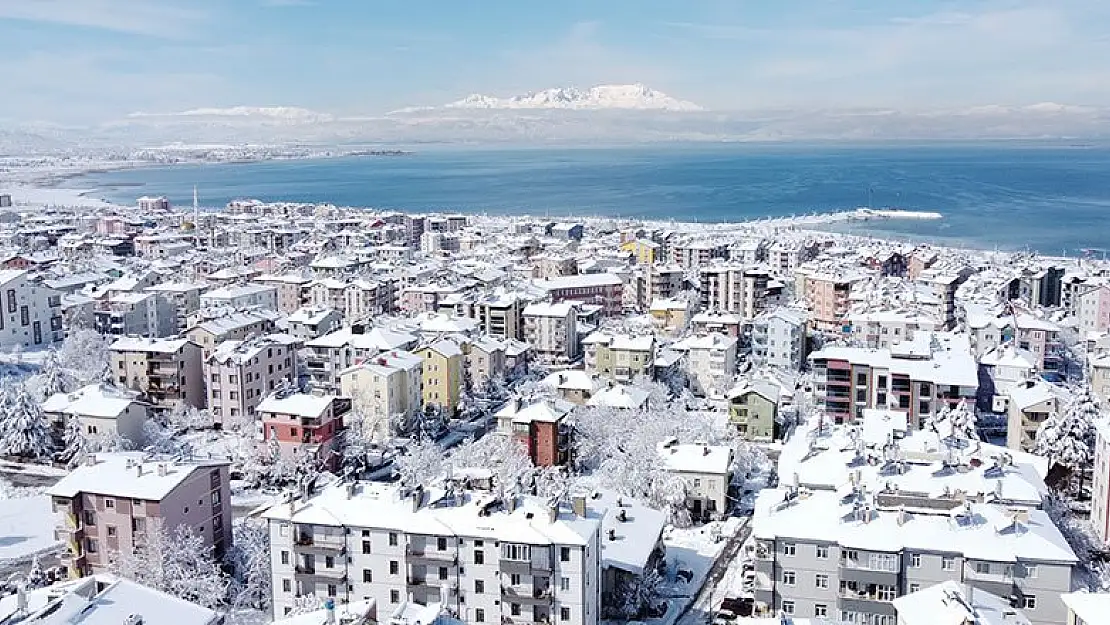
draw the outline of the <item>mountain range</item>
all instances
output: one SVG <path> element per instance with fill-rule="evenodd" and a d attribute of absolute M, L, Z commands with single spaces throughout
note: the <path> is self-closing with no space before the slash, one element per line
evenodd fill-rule
<path fill-rule="evenodd" d="M 640 83 L 600 85 L 583 90 L 573 87 L 559 87 L 503 98 L 479 94 L 472 94 L 463 99 L 446 104 L 443 108 L 456 109 L 560 109 L 583 110 L 645 110 L 687 112 L 703 111 L 703 108 L 691 102 L 677 99 Z"/>

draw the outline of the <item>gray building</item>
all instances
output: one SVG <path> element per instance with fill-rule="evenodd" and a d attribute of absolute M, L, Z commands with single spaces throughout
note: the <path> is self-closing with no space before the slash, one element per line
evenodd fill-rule
<path fill-rule="evenodd" d="M 94 313 L 94 329 L 101 334 L 119 336 L 139 336 L 155 338 L 163 338 L 178 334 L 176 306 L 169 300 L 155 293 L 139 293 L 116 293 L 100 304 Z"/>
<path fill-rule="evenodd" d="M 866 496 L 862 488 L 850 488 L 848 492 L 818 491 L 793 487 L 762 492 L 757 509 L 751 553 L 755 568 L 744 580 L 761 610 L 803 617 L 827 617 L 859 625 L 897 625 L 893 599 L 950 579 L 1007 599 L 1023 610 L 1034 625 L 1061 624 L 1068 613 L 1059 595 L 1070 591 L 1077 558 L 1047 514 L 1038 509 L 1012 509 L 988 503 L 962 503 L 955 497 L 933 499 L 893 494 Z"/>

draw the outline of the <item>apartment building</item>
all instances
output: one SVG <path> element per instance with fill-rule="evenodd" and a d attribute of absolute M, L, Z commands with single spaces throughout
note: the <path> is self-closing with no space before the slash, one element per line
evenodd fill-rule
<path fill-rule="evenodd" d="M 341 312 L 331 308 L 301 307 L 287 317 L 285 321 L 290 334 L 304 341 L 315 339 L 339 329 L 342 324 L 343 316 Z"/>
<path fill-rule="evenodd" d="M 381 315 L 392 313 L 395 309 L 395 295 L 392 281 L 383 280 L 373 281 L 358 279 L 347 284 L 344 290 L 344 300 L 345 304 L 342 310 L 348 320 L 366 320 Z"/>
<path fill-rule="evenodd" d="M 276 321 L 279 317 L 278 313 L 270 308 L 236 312 L 202 321 L 187 330 L 184 336 L 202 347 L 202 357 L 207 358 L 218 345 L 230 340 L 242 340 L 247 338 L 269 334 L 276 330 Z"/>
<path fill-rule="evenodd" d="M 244 340 L 229 340 L 219 344 L 205 360 L 204 372 L 207 383 L 207 404 L 215 424 L 223 425 L 241 416 L 253 416 L 264 398 L 279 388 L 296 385 L 298 380 L 296 349 L 300 341 L 287 335 L 276 334 Z"/>
<path fill-rule="evenodd" d="M 978 366 L 970 354 L 967 336 L 960 334 L 936 334 L 918 333 L 913 340 L 882 349 L 830 346 L 810 354 L 809 360 L 814 372 L 818 407 L 830 418 L 839 423 L 860 418 L 864 409 L 875 408 L 905 411 L 914 427 L 920 427 L 926 417 L 936 413 L 946 405 L 953 407 L 961 402 L 974 404 L 978 389 Z"/>
<path fill-rule="evenodd" d="M 606 316 L 615 316 L 623 313 L 623 283 L 620 277 L 612 273 L 594 273 L 560 277 L 534 281 L 535 286 L 547 293 L 553 303 L 575 302 L 602 306 L 602 314 Z"/>
<path fill-rule="evenodd" d="M 481 388 L 491 380 L 503 380 L 506 370 L 506 360 L 507 344 L 491 337 L 481 337 L 464 344 L 466 366 L 470 384 L 472 388 Z"/>
<path fill-rule="evenodd" d="M 1028 379 L 1005 390 L 1007 422 L 1007 446 L 1012 449 L 1029 451 L 1033 449 L 1037 432 L 1044 421 L 1062 409 L 1064 390 L 1039 379 Z"/>
<path fill-rule="evenodd" d="M 17 346 L 21 349 L 47 345 L 59 342 L 64 338 L 62 323 L 62 305 L 60 293 L 29 280 L 27 270 L 0 270 L 0 348 L 8 352 Z"/>
<path fill-rule="evenodd" d="M 652 265 L 644 268 L 643 277 L 645 284 L 644 294 L 646 302 L 641 303 L 641 309 L 644 303 L 650 302 L 656 299 L 667 299 L 676 297 L 684 290 L 685 280 L 685 272 L 681 267 Z"/>
<path fill-rule="evenodd" d="M 585 366 L 586 370 L 602 378 L 618 382 L 628 383 L 643 375 L 650 379 L 653 375 L 653 370 L 656 342 L 653 336 L 614 335 L 598 331 L 591 334 L 582 340 Z"/>
<path fill-rule="evenodd" d="M 1034 625 L 1056 625 L 1067 615 L 1059 594 L 1071 590 L 1076 556 L 1046 513 L 1038 509 L 1014 511 L 988 503 L 956 502 L 954 507 L 930 506 L 927 498 L 917 505 L 879 501 L 870 502 L 854 488 L 850 497 L 835 492 L 800 489 L 765 489 L 758 498 L 753 534 L 755 538 L 753 584 L 758 607 L 796 617 L 830 617 L 854 624 L 896 625 L 895 598 L 950 579 L 1015 601 Z"/>
<path fill-rule="evenodd" d="M 1106 419 L 1101 419 L 1095 422 L 1096 436 L 1092 474 L 1092 494 L 1090 520 L 1096 536 L 1105 544 L 1110 544 L 1110 422 Z"/>
<path fill-rule="evenodd" d="M 764 308 L 768 289 L 769 275 L 766 269 L 756 266 L 728 265 L 709 265 L 701 269 L 699 278 L 700 306 L 703 311 L 736 314 L 747 320 L 754 318 Z"/>
<path fill-rule="evenodd" d="M 756 365 L 774 367 L 790 371 L 800 371 L 805 365 L 807 313 L 802 310 L 783 308 L 778 308 L 771 312 L 762 314 L 753 320 L 751 338 L 751 358 Z"/>
<path fill-rule="evenodd" d="M 737 371 L 737 357 L 738 339 L 715 332 L 707 335 L 687 338 L 672 345 L 674 349 L 685 353 L 685 368 L 689 385 L 693 393 L 698 396 L 719 397 L 731 386 Z"/>
<path fill-rule="evenodd" d="M 666 470 L 680 478 L 686 483 L 687 493 L 686 506 L 692 518 L 697 521 L 720 520 L 727 514 L 733 457 L 733 448 L 724 445 L 690 444 L 679 443 L 675 438 L 658 444 L 658 455 Z"/>
<path fill-rule="evenodd" d="M 1084 334 L 1093 332 L 1098 333 L 1104 333 L 1110 330 L 1110 284 L 1101 280 L 1099 283 L 1085 285 L 1078 292 L 1075 302 L 1076 314 L 1079 326 L 1079 331 Z"/>
<path fill-rule="evenodd" d="M 670 246 L 670 262 L 683 268 L 699 267 L 709 265 L 713 260 L 730 257 L 727 247 L 710 242 L 702 241 L 690 241 L 688 242 L 674 244 Z"/>
<path fill-rule="evenodd" d="M 92 439 L 118 436 L 130 443 L 133 449 L 141 449 L 145 441 L 145 425 L 148 415 L 147 405 L 142 401 L 137 392 L 118 387 L 92 383 L 70 393 L 58 393 L 47 398 L 40 407 L 58 433 L 64 432 L 66 424 L 76 419 L 83 434 Z"/>
<path fill-rule="evenodd" d="M 445 414 L 453 416 L 457 410 L 463 389 L 465 362 L 463 350 L 454 340 L 442 339 L 416 349 L 413 353 L 422 359 L 424 407 L 436 407 L 443 410 Z"/>
<path fill-rule="evenodd" d="M 770 268 L 772 275 L 779 277 L 793 276 L 800 266 L 816 257 L 820 250 L 820 245 L 813 241 L 799 241 L 779 240 L 771 243 L 765 250 L 766 263 Z"/>
<path fill-rule="evenodd" d="M 382 327 L 373 327 L 359 322 L 321 337 L 306 342 L 306 371 L 313 387 L 328 390 L 338 389 L 340 371 L 383 353 L 398 350 L 412 350 L 418 342 L 418 338 L 411 334 Z"/>
<path fill-rule="evenodd" d="M 948 580 L 900 597 L 892 602 L 897 614 L 897 625 L 928 625 L 973 623 L 977 625 L 1032 625 L 1020 608 L 1012 606 L 1009 597 L 1001 597 L 952 580 Z"/>
<path fill-rule="evenodd" d="M 494 415 L 497 423 L 497 431 L 504 435 L 511 436 L 525 447 L 535 466 L 560 466 L 568 463 L 570 456 L 570 447 L 572 428 L 570 416 L 575 404 L 556 400 L 539 401 L 525 406 L 519 397 L 514 397 Z"/>
<path fill-rule="evenodd" d="M 924 269 L 918 275 L 916 282 L 923 285 L 929 289 L 938 302 L 936 309 L 931 312 L 943 321 L 945 329 L 950 330 L 954 328 L 957 322 L 956 311 L 956 292 L 972 273 L 971 269 L 967 267 L 956 269 L 945 270 L 935 269 Z M 911 257 L 911 269 L 914 261 Z"/>
<path fill-rule="evenodd" d="M 741 335 L 746 320 L 740 314 L 708 312 L 703 311 L 694 315 L 691 320 L 691 328 L 694 333 L 703 335 L 705 334 L 718 333 L 735 338 Z"/>
<path fill-rule="evenodd" d="M 450 490 L 363 482 L 333 484 L 301 501 L 275 505 L 262 515 L 270 524 L 274 608 L 276 615 L 291 612 L 295 597 L 312 594 L 342 601 L 374 600 L 383 611 L 395 611 L 407 604 L 442 604 L 468 623 L 559 623 L 567 625 L 596 625 L 600 618 L 602 534 L 602 512 L 588 507 L 586 497 L 573 498 L 573 504 L 551 503 L 533 497 L 505 495 L 465 488 L 465 480 L 454 480 Z"/>
<path fill-rule="evenodd" d="M 220 556 L 232 545 L 232 517 L 230 505 L 229 466 L 227 462 L 150 462 L 138 451 L 112 454 L 97 454 L 45 491 L 51 498 L 57 524 L 55 534 L 67 547 L 61 559 L 72 575 L 83 576 L 107 570 L 110 559 L 115 552 L 129 553 L 143 537 L 162 528 L 170 531 L 179 526 L 188 527 Z"/>
<path fill-rule="evenodd" d="M 477 300 L 474 305 L 474 315 L 479 323 L 479 330 L 484 333 L 495 337 L 518 340 L 523 338 L 523 312 L 525 305 L 518 296 L 510 295 L 494 295 Z"/>
<path fill-rule="evenodd" d="M 32 625 L 86 623 L 151 623 L 160 620 L 177 625 L 222 625 L 225 617 L 213 610 L 123 578 L 108 574 L 97 574 L 79 579 L 57 583 L 46 587 L 24 590 L 22 597 L 12 595 L 0 604 L 0 622 Z"/>
<path fill-rule="evenodd" d="M 187 339 L 158 339 L 125 337 L 117 340 L 110 346 L 112 375 L 117 384 L 145 394 L 155 411 L 169 411 L 181 402 L 200 409 L 205 406 L 205 395 L 203 379 L 203 363 L 200 346 Z"/>
<path fill-rule="evenodd" d="M 570 303 L 541 303 L 532 303 L 525 307 L 522 313 L 524 329 L 524 339 L 532 346 L 533 352 L 538 361 L 547 364 L 566 364 L 578 358 L 578 341 L 576 307 Z"/>
<path fill-rule="evenodd" d="M 795 290 L 808 305 L 811 319 L 816 329 L 829 332 L 840 332 L 850 308 L 850 295 L 853 284 L 864 279 L 864 274 L 840 272 L 836 273 L 818 269 L 801 268 L 797 273 Z"/>
<path fill-rule="evenodd" d="M 281 390 L 266 397 L 256 408 L 261 420 L 263 440 L 277 442 L 282 458 L 293 461 L 306 456 L 314 457 L 331 470 L 335 470 L 340 460 L 337 448 L 340 434 L 344 428 L 344 417 L 351 409 L 351 402 L 349 398 L 334 396 L 320 396 Z"/>
<path fill-rule="evenodd" d="M 678 336 L 684 332 L 690 320 L 691 314 L 690 303 L 683 299 L 653 299 L 649 307 L 649 312 L 653 325 L 657 332 L 665 335 Z"/>
<path fill-rule="evenodd" d="M 779 403 L 781 391 L 778 385 L 764 380 L 745 380 L 728 392 L 730 424 L 735 427 L 743 439 L 759 442 L 769 442 L 779 437 L 778 418 Z"/>
<path fill-rule="evenodd" d="M 225 307 L 235 309 L 249 308 L 254 307 L 271 310 L 278 310 L 277 287 L 261 284 L 247 283 L 243 284 L 226 286 L 210 290 L 201 295 L 201 306 L 206 308 L 211 307 Z"/>
<path fill-rule="evenodd" d="M 1060 328 L 1055 324 L 1023 312 L 993 314 L 969 310 L 967 317 L 968 331 L 971 337 L 971 347 L 977 357 L 993 349 L 1006 342 L 1015 342 L 1018 348 L 1032 353 L 1037 359 L 1037 364 L 1041 371 L 1059 371 L 1063 365 L 1063 356 L 1064 346 L 1060 336 Z"/>
<path fill-rule="evenodd" d="M 99 334 L 119 336 L 140 336 L 160 338 L 176 335 L 178 331 L 178 312 L 172 301 L 158 294 L 143 292 L 121 292 L 112 295 L 97 304 L 94 313 L 94 328 Z"/>
<path fill-rule="evenodd" d="M 424 359 L 415 354 L 399 350 L 385 352 L 342 371 L 339 376 L 339 387 L 342 395 L 352 398 L 352 407 L 366 420 L 372 423 L 374 430 L 384 438 L 398 433 L 392 430 L 407 431 L 412 419 L 423 412 L 423 373 Z"/>
<path fill-rule="evenodd" d="M 341 280 L 333 278 L 325 278 L 312 282 L 307 286 L 309 305 L 315 308 L 332 308 L 345 314 L 347 309 L 347 300 L 346 293 L 347 283 Z"/>
<path fill-rule="evenodd" d="M 1110 613 L 1110 593 L 1093 593 L 1085 590 L 1063 594 L 1062 599 L 1068 610 L 1067 618 L 1064 622 L 1065 625 L 1098 625 L 1105 622 L 1106 614 Z"/>
<path fill-rule="evenodd" d="M 312 281 L 311 279 L 297 274 L 277 275 L 268 274 L 259 276 L 253 279 L 254 283 L 274 288 L 277 296 L 277 305 L 274 309 L 289 315 L 309 303 L 308 286 Z"/>
<path fill-rule="evenodd" d="M 889 348 L 892 344 L 913 339 L 918 331 L 935 332 L 944 330 L 944 322 L 926 313 L 910 310 L 873 310 L 871 311 L 851 312 L 846 316 L 847 325 L 850 326 L 851 336 L 865 346 L 872 348 Z"/>
<path fill-rule="evenodd" d="M 200 309 L 200 295 L 208 286 L 202 283 L 180 282 L 168 282 L 150 286 L 143 290 L 148 293 L 154 293 L 170 301 L 175 312 L 175 331 L 184 332 L 188 327 L 188 316 Z"/>

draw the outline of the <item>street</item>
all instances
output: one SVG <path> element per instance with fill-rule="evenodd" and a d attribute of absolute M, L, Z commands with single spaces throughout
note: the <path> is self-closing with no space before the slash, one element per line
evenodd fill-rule
<path fill-rule="evenodd" d="M 710 569 L 699 592 L 694 599 L 678 617 L 675 621 L 676 625 L 704 625 L 711 620 L 716 601 L 720 599 L 716 594 L 716 590 L 742 546 L 750 534 L 750 519 L 745 519 L 736 532 L 722 549 L 719 556 Z"/>

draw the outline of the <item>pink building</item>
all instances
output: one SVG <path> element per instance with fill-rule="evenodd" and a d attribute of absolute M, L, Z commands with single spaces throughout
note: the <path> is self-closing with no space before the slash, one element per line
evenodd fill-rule
<path fill-rule="evenodd" d="M 264 441 L 277 441 L 282 457 L 291 460 L 306 454 L 315 456 L 331 469 L 337 468 L 339 458 L 336 451 L 339 436 L 344 428 L 343 416 L 351 411 L 351 399 L 342 397 L 313 395 L 298 393 L 270 395 L 256 408 L 261 417 Z"/>
<path fill-rule="evenodd" d="M 1088 287 L 1080 293 L 1077 304 L 1077 314 L 1080 332 L 1085 334 L 1093 332 L 1101 334 L 1110 330 L 1110 284 L 1096 284 Z"/>
<path fill-rule="evenodd" d="M 535 281 L 536 286 L 546 290 L 554 303 L 571 302 L 580 302 L 586 304 L 594 304 L 602 306 L 602 313 L 607 316 L 620 315 L 623 309 L 623 283 L 619 275 L 611 273 L 597 273 L 558 277 Z"/>
<path fill-rule="evenodd" d="M 143 461 L 143 453 L 99 454 L 47 490 L 57 522 L 55 536 L 68 547 L 61 560 L 74 577 L 105 571 L 114 552 L 129 553 L 149 534 L 162 528 L 172 531 L 181 524 L 191 529 L 212 548 L 218 558 L 232 545 L 232 518 L 230 506 L 229 465 L 224 462 L 189 463 Z"/>

